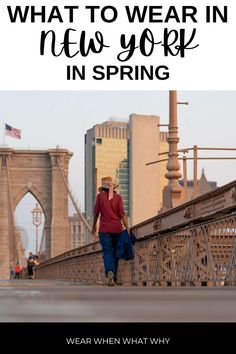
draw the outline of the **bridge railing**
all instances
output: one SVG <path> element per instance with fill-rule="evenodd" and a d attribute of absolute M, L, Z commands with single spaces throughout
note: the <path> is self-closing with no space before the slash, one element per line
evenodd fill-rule
<path fill-rule="evenodd" d="M 218 216 L 211 220 L 206 221 L 195 224 L 191 223 L 171 232 L 167 229 L 160 234 L 144 237 L 139 237 L 135 247 L 135 258 L 131 261 L 122 261 L 119 263 L 118 282 L 124 285 L 155 286 L 213 286 L 236 285 L 236 212 L 226 216 Z M 55 279 L 79 281 L 83 284 L 105 284 L 102 255 L 99 242 L 72 250 L 61 255 L 44 262 L 37 267 L 36 277 L 46 279 Z"/>

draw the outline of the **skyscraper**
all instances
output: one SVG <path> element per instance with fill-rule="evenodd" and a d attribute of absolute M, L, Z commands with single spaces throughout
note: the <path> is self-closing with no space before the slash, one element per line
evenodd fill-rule
<path fill-rule="evenodd" d="M 95 125 L 95 126 L 87 131 L 85 137 L 85 208 L 86 216 L 91 219 L 93 215 L 93 210 L 100 181 L 103 176 L 110 176 L 116 180 L 119 181 L 121 190 L 125 191 L 125 185 L 128 185 L 128 175 L 124 173 L 128 168 L 128 147 L 129 135 L 128 122 L 117 122 L 110 120 L 104 123 Z M 128 199 L 124 201 L 126 212 L 128 212 Z M 129 193 L 126 189 L 127 196 Z"/>
<path fill-rule="evenodd" d="M 154 116 L 131 114 L 128 122 L 119 122 L 110 120 L 104 123 L 96 125 L 87 131 L 85 137 L 85 208 L 86 216 L 92 219 L 94 206 L 98 188 L 102 177 L 106 176 L 110 176 L 116 180 L 119 184 L 119 193 L 123 196 L 125 210 L 128 217 L 130 225 L 136 224 L 156 215 L 162 204 L 160 204 L 162 188 L 164 184 L 164 166 L 158 164 L 146 166 L 146 163 L 158 159 L 158 153 L 167 149 L 166 134 L 160 133 L 159 128 L 159 116 Z"/>
<path fill-rule="evenodd" d="M 134 225 L 156 215 L 159 209 L 160 191 L 160 177 L 159 168 L 158 164 L 146 166 L 147 163 L 158 159 L 158 154 L 160 150 L 159 131 L 159 116 L 152 116 L 131 114 L 129 119 L 130 137 L 130 205 L 130 221 L 131 225 Z"/>

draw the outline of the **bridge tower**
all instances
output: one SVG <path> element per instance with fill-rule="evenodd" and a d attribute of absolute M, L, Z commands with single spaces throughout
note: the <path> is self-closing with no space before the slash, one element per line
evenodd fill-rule
<path fill-rule="evenodd" d="M 45 219 L 46 249 L 46 259 L 53 257 L 68 250 L 70 246 L 68 211 L 68 191 L 65 185 L 61 171 L 63 170 L 64 179 L 68 177 L 68 166 L 72 153 L 65 149 L 35 150 L 17 150 L 3 146 L 0 150 L 0 279 L 9 279 L 9 267 L 11 261 L 16 261 L 18 257 L 17 252 L 14 213 L 17 206 L 20 201 L 27 193 L 31 193 L 39 203 L 44 213 Z"/>

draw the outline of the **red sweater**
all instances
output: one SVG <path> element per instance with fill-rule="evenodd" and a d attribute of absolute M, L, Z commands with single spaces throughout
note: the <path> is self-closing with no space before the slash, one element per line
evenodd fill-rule
<path fill-rule="evenodd" d="M 15 268 L 15 273 L 20 273 L 21 270 L 20 265 L 17 265 Z"/>
<path fill-rule="evenodd" d="M 115 192 L 113 193 L 113 197 L 109 202 L 108 197 L 108 191 L 104 192 L 100 192 L 97 196 L 94 211 L 94 215 L 100 214 L 100 221 L 99 232 L 116 233 L 122 233 L 122 226 L 120 218 L 125 215 L 123 204 L 123 200 L 121 196 Z"/>

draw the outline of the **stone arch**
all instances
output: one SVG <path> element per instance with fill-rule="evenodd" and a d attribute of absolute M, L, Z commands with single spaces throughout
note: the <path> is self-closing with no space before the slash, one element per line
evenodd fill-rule
<path fill-rule="evenodd" d="M 46 212 L 49 208 L 48 201 L 44 198 L 42 194 L 35 186 L 31 185 L 25 185 L 18 193 L 15 197 L 13 201 L 13 208 L 14 212 L 17 206 L 27 193 L 28 193 L 32 194 L 35 199 L 37 200 L 41 207 L 44 213 L 46 219 L 47 212 L 46 214 Z"/>
<path fill-rule="evenodd" d="M 16 258 L 16 241 L 14 227 L 14 212 L 19 202 L 27 193 L 31 193 L 40 204 L 44 213 L 45 219 L 46 259 L 51 258 L 70 249 L 68 209 L 68 191 L 66 187 L 61 173 L 60 166 L 63 170 L 63 174 L 67 179 L 69 161 L 72 155 L 68 150 L 62 149 L 38 150 L 18 150 L 4 147 L 0 149 L 0 278 L 4 279 L 9 279 L 9 268 L 10 260 Z"/>

